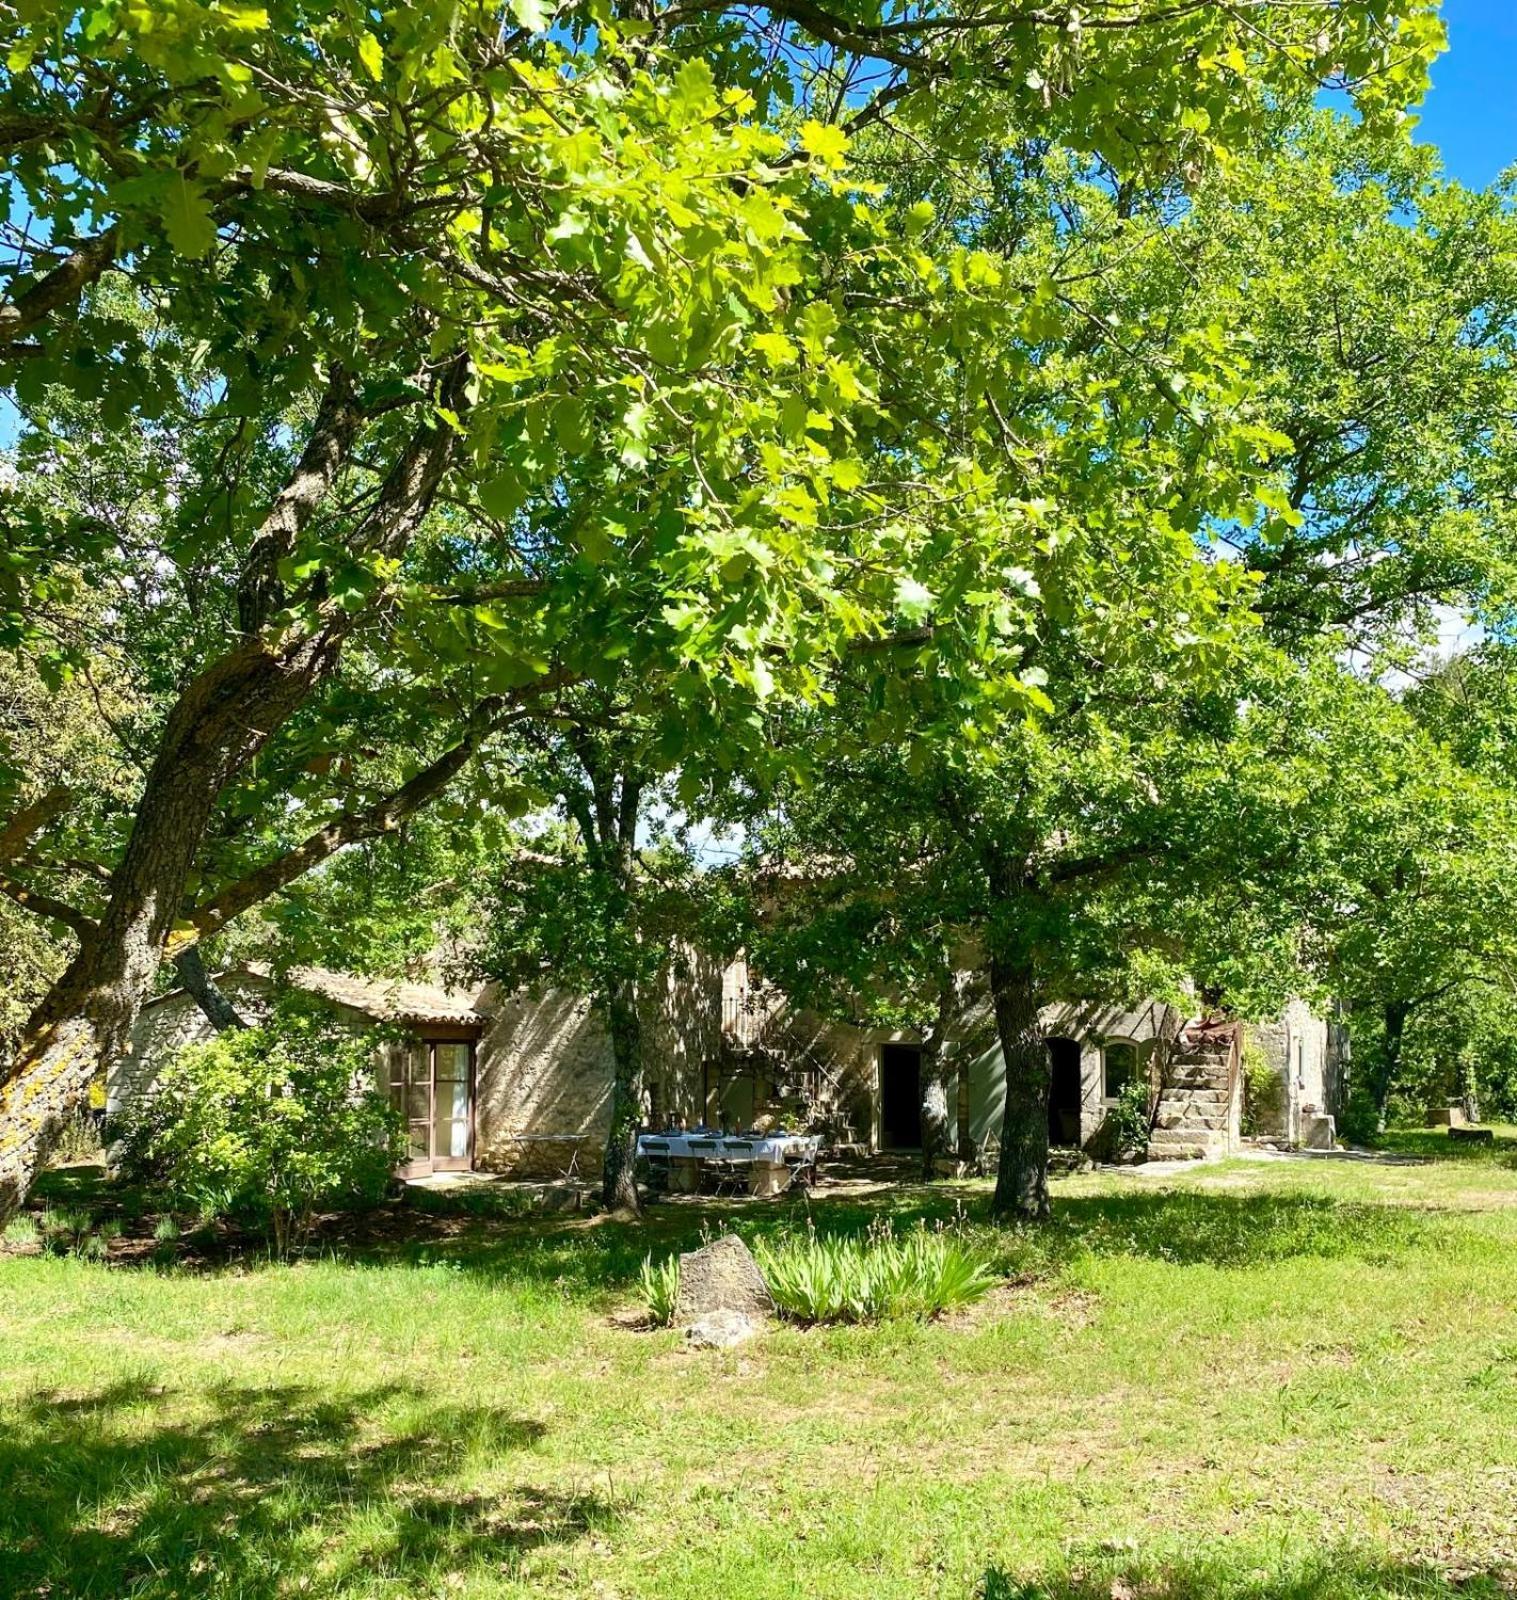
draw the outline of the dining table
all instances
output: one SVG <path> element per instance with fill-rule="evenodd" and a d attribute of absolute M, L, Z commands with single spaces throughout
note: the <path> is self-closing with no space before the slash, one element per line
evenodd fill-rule
<path fill-rule="evenodd" d="M 749 1165 L 749 1191 L 756 1195 L 780 1193 L 791 1186 L 797 1168 L 814 1163 L 821 1147 L 821 1137 L 779 1130 L 748 1134 L 694 1130 L 648 1131 L 638 1137 L 637 1155 L 669 1163 L 669 1189 L 681 1192 L 695 1192 L 699 1186 L 702 1165 L 713 1162 Z"/>

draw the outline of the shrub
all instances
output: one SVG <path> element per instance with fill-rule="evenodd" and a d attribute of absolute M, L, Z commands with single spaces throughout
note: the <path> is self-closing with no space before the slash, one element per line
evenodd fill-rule
<path fill-rule="evenodd" d="M 1117 1158 L 1138 1156 L 1146 1153 L 1151 1127 L 1152 1109 L 1149 1085 L 1145 1079 L 1134 1079 L 1123 1085 L 1105 1121 L 1113 1153 Z"/>
<path fill-rule="evenodd" d="M 202 1228 L 226 1218 L 260 1230 L 281 1257 L 302 1243 L 318 1210 L 380 1199 L 405 1148 L 400 1118 L 370 1084 L 374 1036 L 356 1034 L 328 1014 L 285 1003 L 264 1026 L 230 1030 L 181 1050 L 161 1075 L 156 1092 L 123 1132 L 120 1164 L 161 1178 L 178 1204 L 195 1215 Z"/>
<path fill-rule="evenodd" d="M 49 1152 L 50 1162 L 55 1165 L 63 1165 L 100 1161 L 103 1153 L 98 1122 L 88 1109 L 79 1109 L 66 1119 Z"/>
<path fill-rule="evenodd" d="M 1284 1107 L 1285 1084 L 1282 1076 L 1271 1063 L 1267 1054 L 1251 1039 L 1243 1046 L 1242 1063 L 1244 1086 L 1241 1130 L 1245 1137 L 1257 1137 L 1262 1133 L 1276 1131 L 1279 1127 Z"/>
<path fill-rule="evenodd" d="M 673 1322 L 680 1286 L 680 1264 L 678 1255 L 674 1255 L 655 1265 L 650 1254 L 644 1258 L 640 1270 L 640 1292 L 650 1320 L 654 1326 L 665 1327 Z"/>
<path fill-rule="evenodd" d="M 41 1242 L 41 1231 L 36 1222 L 30 1215 L 23 1213 L 11 1218 L 0 1232 L 0 1241 L 9 1247 L 17 1249 L 27 1249 L 39 1246 Z"/>
<path fill-rule="evenodd" d="M 781 1314 L 803 1323 L 870 1322 L 903 1317 L 925 1319 L 980 1299 L 996 1280 L 987 1258 L 951 1233 L 918 1227 L 898 1236 L 886 1225 L 872 1229 L 864 1238 L 818 1236 L 814 1230 L 772 1244 L 761 1240 L 754 1253 Z"/>

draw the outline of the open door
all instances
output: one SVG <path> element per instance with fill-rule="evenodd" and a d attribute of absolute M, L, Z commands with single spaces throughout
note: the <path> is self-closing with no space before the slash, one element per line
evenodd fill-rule
<path fill-rule="evenodd" d="M 391 1101 L 407 1120 L 408 1156 L 399 1170 L 401 1177 L 425 1176 L 434 1172 L 468 1170 L 472 1167 L 474 1148 L 475 1050 L 472 1040 L 419 1040 L 391 1055 L 389 1089 Z"/>
<path fill-rule="evenodd" d="M 915 1046 L 887 1044 L 881 1047 L 879 1064 L 881 1148 L 886 1149 L 921 1149 L 921 1049 Z"/>
<path fill-rule="evenodd" d="M 1050 1060 L 1050 1087 L 1048 1113 L 1050 1147 L 1079 1148 L 1081 1141 L 1081 1102 L 1082 1094 L 1081 1049 L 1079 1042 L 1071 1038 L 1052 1037 L 1045 1041 Z"/>

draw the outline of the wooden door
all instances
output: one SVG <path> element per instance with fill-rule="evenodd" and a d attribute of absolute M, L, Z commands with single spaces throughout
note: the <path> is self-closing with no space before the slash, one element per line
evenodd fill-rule
<path fill-rule="evenodd" d="M 470 1040 L 420 1040 L 392 1051 L 389 1086 L 391 1101 L 406 1119 L 408 1141 L 407 1156 L 399 1170 L 402 1177 L 422 1176 L 438 1171 L 469 1170 L 472 1165 L 474 1138 L 474 1046 Z"/>

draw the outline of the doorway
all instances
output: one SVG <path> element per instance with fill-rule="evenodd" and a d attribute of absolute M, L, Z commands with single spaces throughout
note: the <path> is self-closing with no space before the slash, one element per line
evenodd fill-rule
<path fill-rule="evenodd" d="M 406 1120 L 408 1144 L 406 1158 L 398 1173 L 404 1178 L 424 1176 L 434 1172 L 468 1170 L 472 1167 L 474 1139 L 475 1044 L 467 1040 L 420 1040 L 391 1051 L 389 1089 L 391 1102 Z"/>
<path fill-rule="evenodd" d="M 1048 1109 L 1049 1147 L 1078 1148 L 1081 1142 L 1081 1050 L 1079 1041 L 1064 1037 L 1051 1037 L 1046 1042 L 1050 1063 L 1050 1083 Z"/>
<path fill-rule="evenodd" d="M 880 1094 L 880 1143 L 882 1149 L 921 1149 L 921 1049 L 915 1046 L 887 1044 L 881 1046 L 879 1062 Z"/>

